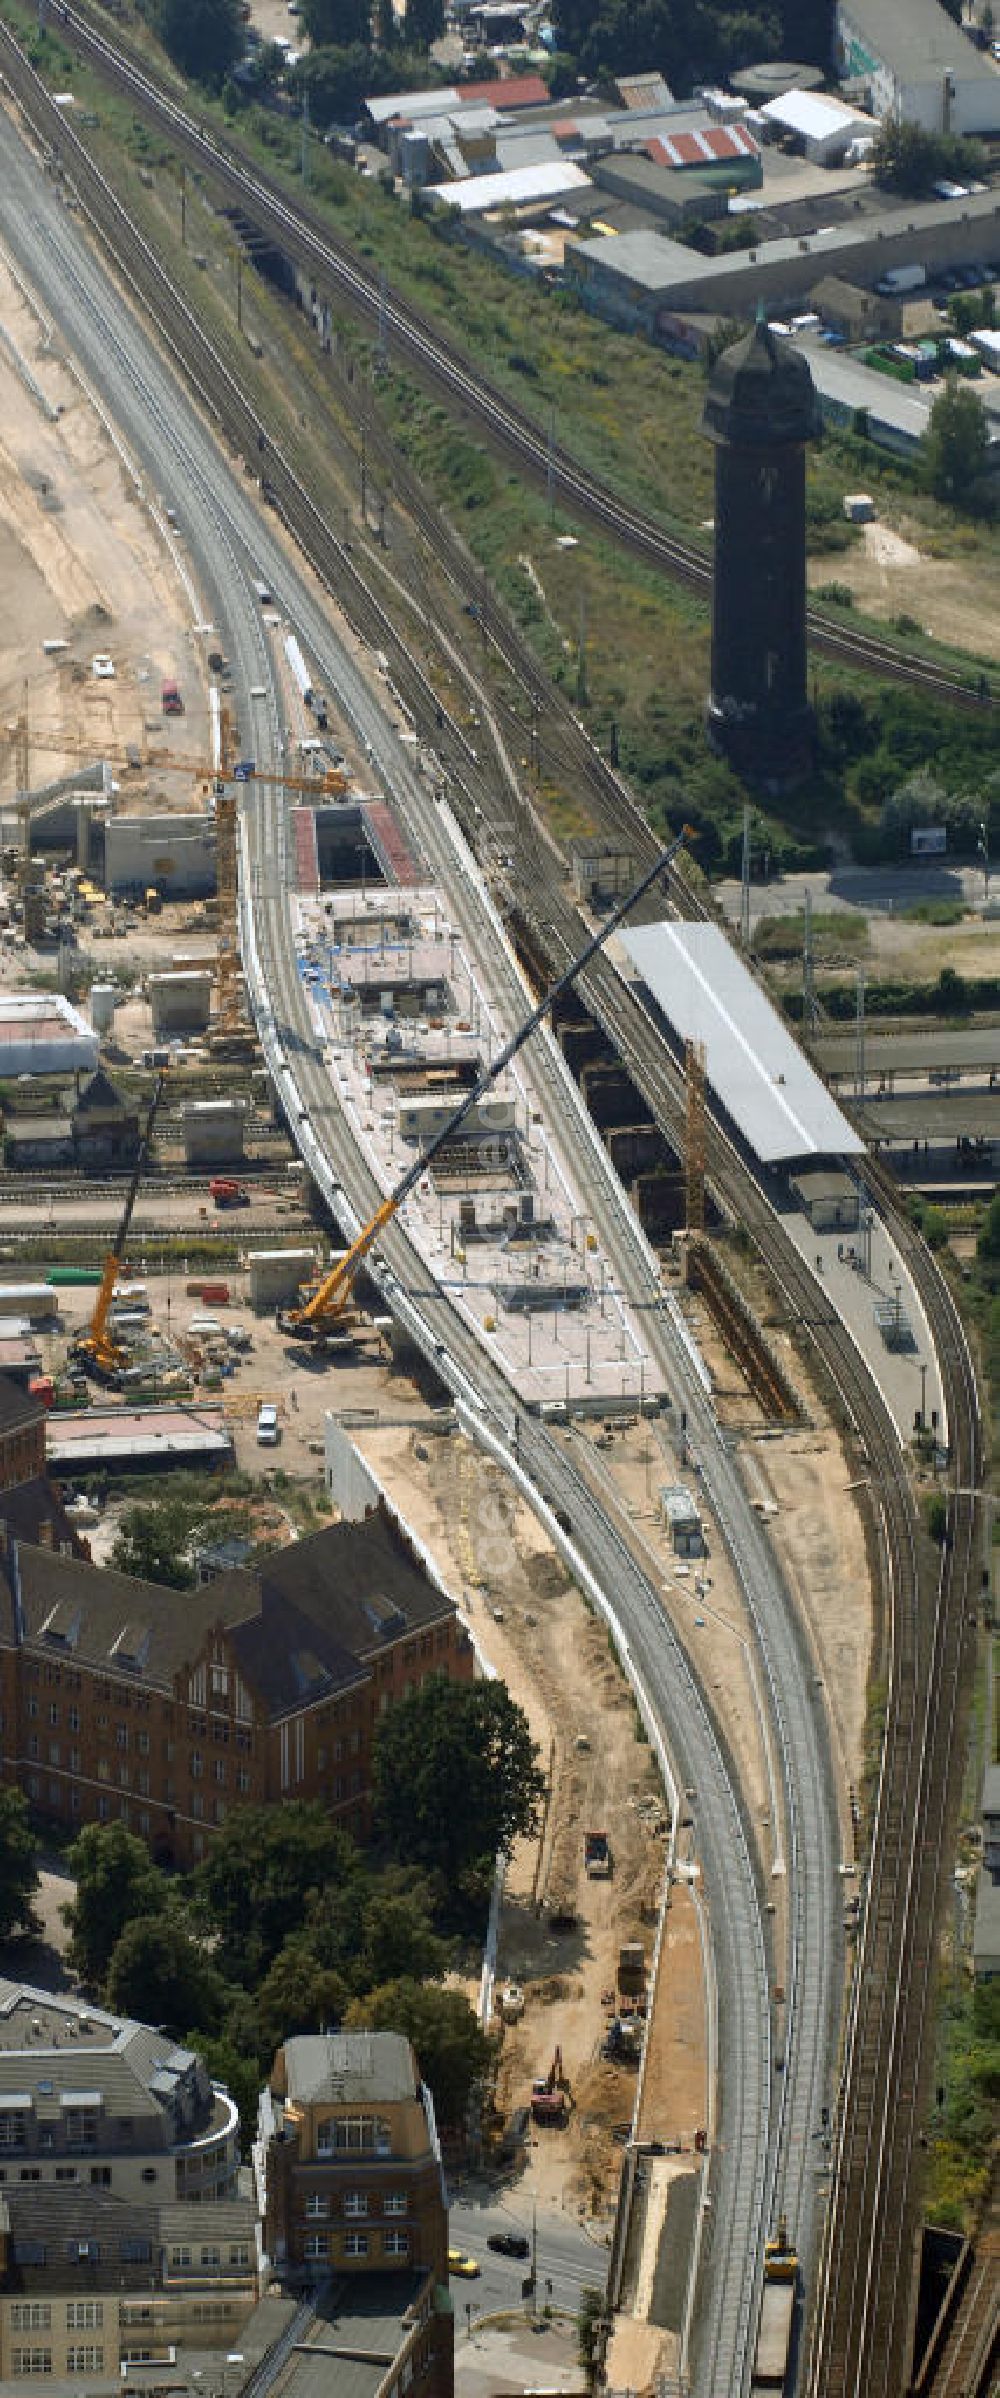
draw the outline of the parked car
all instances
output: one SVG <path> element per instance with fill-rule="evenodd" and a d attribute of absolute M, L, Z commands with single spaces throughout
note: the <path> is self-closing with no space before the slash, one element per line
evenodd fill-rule
<path fill-rule="evenodd" d="M 530 2241 L 526 2236 L 512 2232 L 498 2232 L 487 2237 L 487 2248 L 493 2252 L 513 2258 L 522 2260 L 530 2256 Z"/>

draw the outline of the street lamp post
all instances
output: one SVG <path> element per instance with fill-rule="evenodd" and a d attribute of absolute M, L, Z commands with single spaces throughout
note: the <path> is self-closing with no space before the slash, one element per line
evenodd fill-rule
<path fill-rule="evenodd" d="M 989 896 L 990 874 L 989 839 L 988 824 L 987 820 L 981 820 L 979 827 L 979 836 L 978 849 L 983 862 L 984 886 L 984 904 L 988 904 Z"/>

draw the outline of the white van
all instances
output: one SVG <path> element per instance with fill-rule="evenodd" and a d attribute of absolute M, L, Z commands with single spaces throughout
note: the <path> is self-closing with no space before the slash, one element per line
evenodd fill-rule
<path fill-rule="evenodd" d="M 257 1422 L 257 1445 L 277 1445 L 279 1436 L 277 1410 L 273 1404 L 264 1403 L 259 1407 Z"/>

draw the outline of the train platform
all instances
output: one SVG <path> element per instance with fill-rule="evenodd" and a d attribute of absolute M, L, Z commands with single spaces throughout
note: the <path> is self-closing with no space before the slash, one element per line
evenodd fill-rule
<path fill-rule="evenodd" d="M 587 1206 L 585 1156 L 563 1157 L 550 1136 L 546 1098 L 547 1035 L 539 1034 L 478 1105 L 465 1136 L 450 1142 L 402 1205 L 399 1218 L 426 1262 L 429 1278 L 446 1293 L 526 1404 L 558 1415 L 630 1411 L 659 1402 L 665 1388 L 626 1293 L 616 1289 Z M 294 902 L 299 969 L 324 1049 L 334 1097 L 383 1191 L 390 1193 L 510 1035 L 489 993 L 487 971 L 449 920 L 440 889 L 388 885 L 340 888 L 313 902 L 300 892 Z"/>

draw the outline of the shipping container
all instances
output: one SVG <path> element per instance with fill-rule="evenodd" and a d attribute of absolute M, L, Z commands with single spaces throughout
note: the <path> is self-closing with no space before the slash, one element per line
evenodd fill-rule
<path fill-rule="evenodd" d="M 53 1266 L 46 1278 L 49 1285 L 53 1287 L 98 1287 L 104 1278 L 101 1269 L 70 1265 Z"/>

